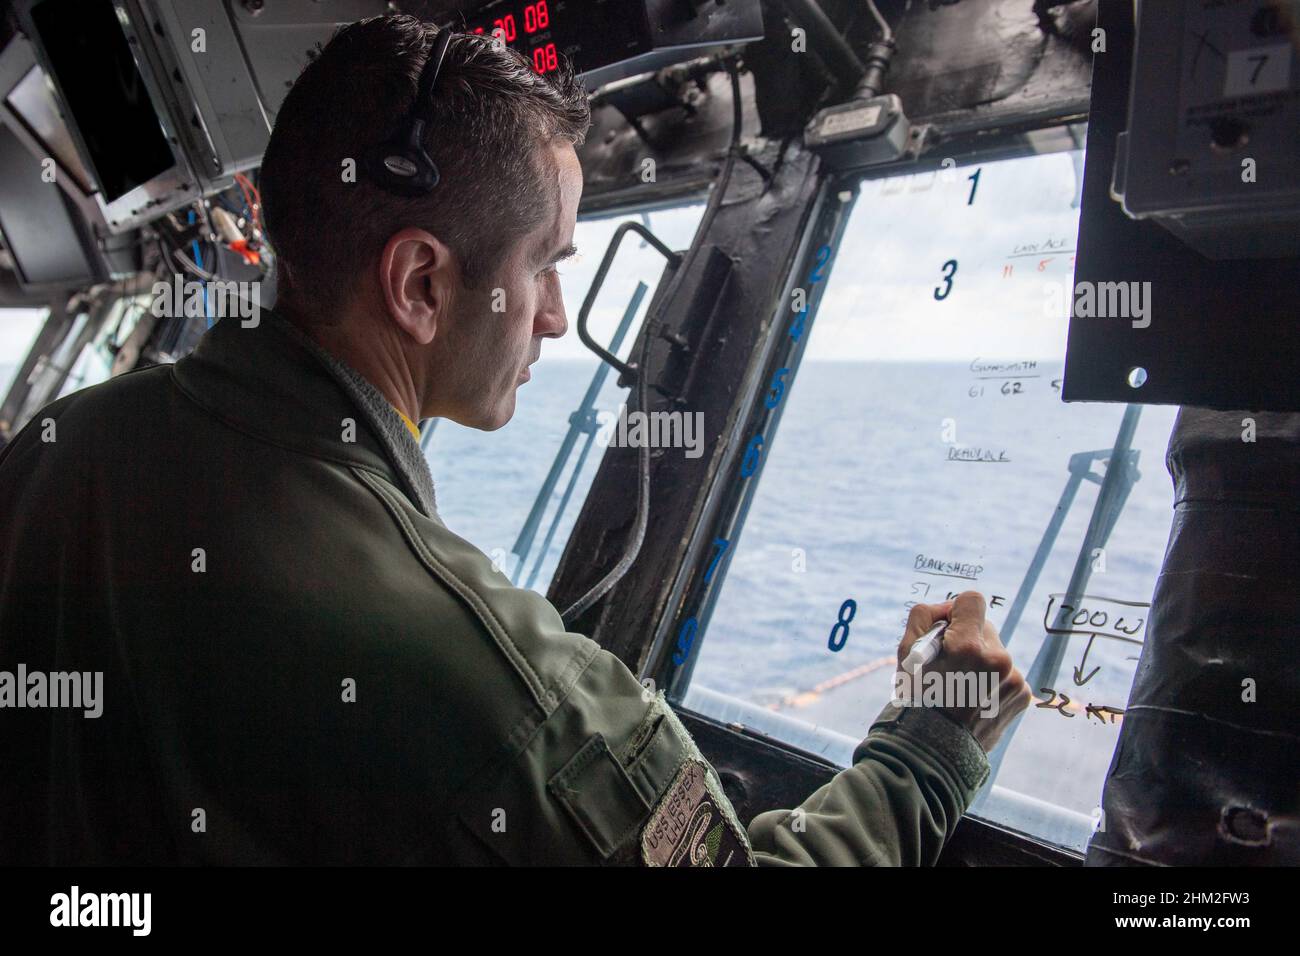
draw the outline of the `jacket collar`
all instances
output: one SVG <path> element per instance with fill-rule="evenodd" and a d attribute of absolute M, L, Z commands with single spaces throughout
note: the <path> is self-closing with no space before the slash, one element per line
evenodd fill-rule
<path fill-rule="evenodd" d="M 379 473 L 406 491 L 409 500 L 428 517 L 436 518 L 436 501 L 432 479 L 420 448 L 392 406 L 369 381 L 272 310 L 262 306 L 256 326 L 246 327 L 237 315 L 220 320 L 204 334 L 193 351 L 174 365 L 173 380 L 190 398 L 225 423 L 277 445 L 318 458 L 356 465 Z"/>

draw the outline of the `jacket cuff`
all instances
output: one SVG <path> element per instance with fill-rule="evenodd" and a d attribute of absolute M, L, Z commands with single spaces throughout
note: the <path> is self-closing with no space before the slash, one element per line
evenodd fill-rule
<path fill-rule="evenodd" d="M 967 790 L 967 802 L 986 780 L 990 769 L 986 754 L 968 730 L 933 708 L 914 706 L 895 706 L 892 701 L 887 704 L 869 730 L 868 738 L 879 733 L 903 737 L 911 744 L 920 748 L 951 771 Z"/>

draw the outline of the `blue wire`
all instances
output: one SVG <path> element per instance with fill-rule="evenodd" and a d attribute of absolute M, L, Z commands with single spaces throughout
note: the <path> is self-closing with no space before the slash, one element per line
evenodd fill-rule
<path fill-rule="evenodd" d="M 207 321 L 205 326 L 209 329 L 213 326 L 209 303 L 209 286 L 205 280 L 203 284 L 204 296 L 204 314 Z M 207 270 L 206 263 L 202 255 L 197 237 L 192 242 L 193 256 L 194 262 L 202 269 Z M 191 208 L 188 212 L 187 222 L 192 225 L 195 221 L 195 211 Z"/>

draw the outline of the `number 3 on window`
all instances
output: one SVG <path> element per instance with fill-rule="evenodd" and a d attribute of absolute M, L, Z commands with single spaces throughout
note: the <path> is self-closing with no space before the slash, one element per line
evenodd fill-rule
<path fill-rule="evenodd" d="M 944 279 L 945 284 L 941 292 L 940 287 L 936 286 L 934 290 L 934 298 L 938 301 L 942 301 L 948 296 L 951 291 L 953 283 L 952 280 L 956 273 L 958 268 L 958 264 L 957 260 L 949 260 L 944 263 L 943 268 L 945 270 Z"/>

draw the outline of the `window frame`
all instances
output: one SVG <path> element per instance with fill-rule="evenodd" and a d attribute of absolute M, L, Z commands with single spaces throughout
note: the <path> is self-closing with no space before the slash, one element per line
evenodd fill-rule
<path fill-rule="evenodd" d="M 737 724 L 726 724 L 686 706 L 684 701 L 717 598 L 725 584 L 730 560 L 738 547 L 769 450 L 775 441 L 785 402 L 764 408 L 765 384 L 744 416 L 744 436 L 763 435 L 762 450 L 750 479 L 737 488 L 736 471 L 721 473 L 702 512 L 713 520 L 699 522 L 676 573 L 687 585 L 674 608 L 697 607 L 689 657 L 680 667 L 672 663 L 672 652 L 685 621 L 667 613 L 652 631 L 645 667 L 639 677 L 661 688 L 718 770 L 743 820 L 762 811 L 796 804 L 844 768 L 789 743 Z M 820 211 L 810 220 L 795 268 L 787 275 L 783 309 L 801 276 L 810 278 L 820 264 L 822 280 L 807 288 L 807 311 L 799 341 L 788 343 L 793 312 L 772 324 L 768 343 L 776 343 L 763 367 L 763 382 L 770 383 L 779 368 L 790 370 L 782 381 L 788 391 L 798 376 L 823 293 L 831 278 L 844 231 L 864 185 L 873 180 L 941 170 L 941 158 L 933 155 L 928 160 L 827 177 Z M 940 863 L 1082 866 L 1084 854 L 976 816 L 963 815 Z M 1079 138 L 1068 123 L 1044 129 L 1045 139 L 1036 144 L 1022 136 L 1008 137 L 950 152 L 958 170 L 982 163 L 1083 148 Z M 709 574 L 716 552 L 713 542 L 721 537 L 730 542 Z M 819 262 L 818 249 L 829 244 L 830 255 Z M 846 191 L 852 195 L 848 201 L 835 202 Z M 788 793 L 790 781 L 800 785 Z"/>

